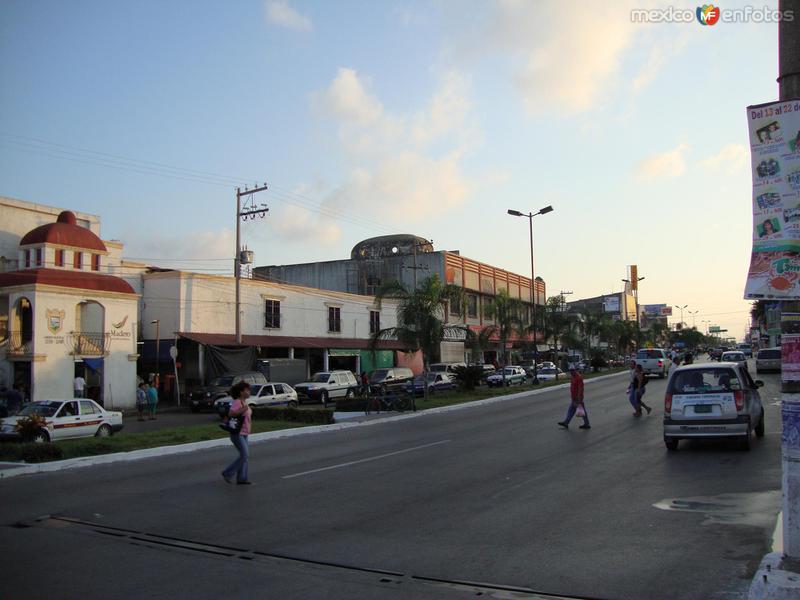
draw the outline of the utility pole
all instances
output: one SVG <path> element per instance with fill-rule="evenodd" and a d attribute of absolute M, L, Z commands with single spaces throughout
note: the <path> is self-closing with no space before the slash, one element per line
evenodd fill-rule
<path fill-rule="evenodd" d="M 260 207 L 256 207 L 253 201 L 252 196 L 257 193 L 268 190 L 268 186 L 265 182 L 262 186 L 257 186 L 249 191 L 246 186 L 244 192 L 237 186 L 236 193 L 236 244 L 234 264 L 235 284 L 235 344 L 242 345 L 240 303 L 241 305 L 241 266 L 242 262 L 241 233 L 241 229 L 240 225 L 242 220 L 253 219 L 257 216 L 264 218 L 269 209 L 262 203 Z M 248 204 L 242 210 L 242 198 L 248 198 Z"/>
<path fill-rule="evenodd" d="M 800 447 L 784 431 L 782 437 L 783 536 L 784 556 L 792 561 L 800 560 Z M 785 16 L 789 10 L 793 12 L 793 20 L 781 19 L 779 23 L 779 75 L 777 79 L 779 86 L 779 100 L 783 101 L 800 99 L 800 0 L 779 0 L 779 11 Z M 797 425 L 800 420 L 800 387 L 797 382 L 782 380 L 782 398 L 781 407 L 783 428 Z M 781 312 L 792 313 L 800 313 L 800 304 L 796 302 L 783 302 Z M 788 369 L 782 371 L 785 377 Z"/>

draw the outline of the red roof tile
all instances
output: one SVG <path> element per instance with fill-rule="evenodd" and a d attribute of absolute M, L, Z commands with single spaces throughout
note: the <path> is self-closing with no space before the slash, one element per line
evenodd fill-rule
<path fill-rule="evenodd" d="M 79 289 L 134 294 L 135 292 L 128 282 L 120 278 L 93 272 L 75 271 L 45 268 L 30 269 L 5 273 L 0 273 L 0 288 L 11 286 L 36 284 L 56 286 Z"/>
<path fill-rule="evenodd" d="M 28 232 L 21 240 L 20 246 L 47 243 L 106 252 L 107 248 L 100 238 L 87 228 L 77 225 L 74 213 L 64 210 L 59 216 L 57 222 L 42 225 Z"/>

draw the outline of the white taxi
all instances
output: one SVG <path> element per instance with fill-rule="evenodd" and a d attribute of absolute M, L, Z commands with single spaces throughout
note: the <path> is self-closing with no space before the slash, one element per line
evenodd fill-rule
<path fill-rule="evenodd" d="M 107 411 L 92 400 L 76 398 L 71 400 L 49 400 L 33 402 L 26 405 L 14 416 L 0 420 L 0 439 L 21 439 L 16 427 L 19 420 L 30 415 L 38 415 L 44 419 L 45 425 L 34 433 L 31 440 L 38 443 L 81 437 L 105 437 L 121 430 L 123 426 L 121 412 Z"/>

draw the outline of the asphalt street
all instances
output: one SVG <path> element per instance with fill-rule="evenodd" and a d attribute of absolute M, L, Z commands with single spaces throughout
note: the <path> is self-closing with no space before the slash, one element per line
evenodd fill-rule
<path fill-rule="evenodd" d="M 634 418 L 624 393 L 628 378 L 624 375 L 586 384 L 586 399 L 593 429 L 581 431 L 576 420 L 567 432 L 556 426 L 568 406 L 568 391 L 562 389 L 490 405 L 256 444 L 251 447 L 251 486 L 229 486 L 219 473 L 234 456 L 232 448 L 1 480 L 0 542 L 10 555 L 0 583 L 0 597 L 116 598 L 169 597 L 359 598 L 572 597 L 615 599 L 717 599 L 742 597 L 762 556 L 769 551 L 781 498 L 779 375 L 762 375 L 767 434 L 746 453 L 730 442 L 683 442 L 678 453 L 667 453 L 661 435 L 664 381 L 652 380 L 645 398 L 655 409 L 650 417 Z"/>

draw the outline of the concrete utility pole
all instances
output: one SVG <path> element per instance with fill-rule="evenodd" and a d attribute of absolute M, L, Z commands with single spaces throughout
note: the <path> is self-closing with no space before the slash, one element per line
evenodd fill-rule
<path fill-rule="evenodd" d="M 235 341 L 237 345 L 242 345 L 240 303 L 241 257 L 242 250 L 241 245 L 241 230 L 240 225 L 241 221 L 249 218 L 253 219 L 257 216 L 264 217 L 269 210 L 263 203 L 260 208 L 255 206 L 252 202 L 243 211 L 241 202 L 243 197 L 250 197 L 259 192 L 266 191 L 268 187 L 266 183 L 262 186 L 248 190 L 246 187 L 244 191 L 237 187 L 236 192 L 236 247 L 234 264 L 235 284 Z"/>
<path fill-rule="evenodd" d="M 784 556 L 794 561 L 800 560 L 800 449 L 795 441 L 789 440 L 787 435 L 782 435 L 783 534 Z M 800 0 L 780 0 L 778 9 L 784 14 L 788 11 L 793 11 L 793 20 L 782 19 L 779 23 L 779 100 L 784 101 L 800 98 Z M 784 432 L 792 425 L 800 422 L 800 389 L 795 382 L 782 382 L 782 428 Z M 800 305 L 796 302 L 785 302 L 782 307 L 784 312 L 800 313 Z"/>

